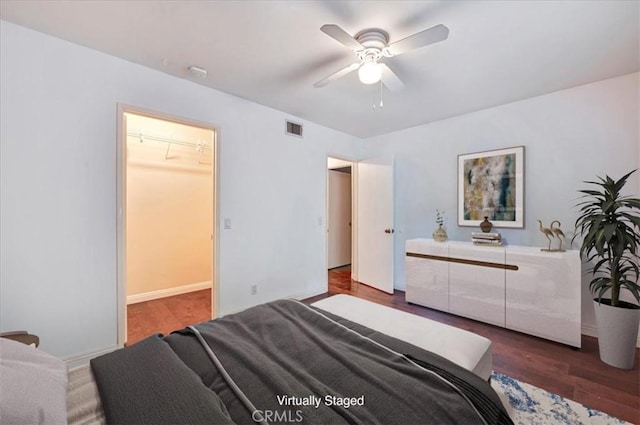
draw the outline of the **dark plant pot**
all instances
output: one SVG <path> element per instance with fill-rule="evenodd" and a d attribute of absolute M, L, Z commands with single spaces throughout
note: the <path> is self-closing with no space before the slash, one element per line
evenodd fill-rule
<path fill-rule="evenodd" d="M 623 369 L 632 369 L 634 365 L 635 351 L 637 340 L 640 321 L 640 307 L 631 303 L 620 301 L 620 305 L 612 308 L 610 299 L 604 299 L 599 303 L 597 299 L 594 299 L 594 307 L 598 332 L 598 341 L 600 357 L 603 362 L 615 367 Z"/>

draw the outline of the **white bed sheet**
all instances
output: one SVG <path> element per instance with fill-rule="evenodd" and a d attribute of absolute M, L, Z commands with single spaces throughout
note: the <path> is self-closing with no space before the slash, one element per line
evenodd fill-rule
<path fill-rule="evenodd" d="M 345 294 L 338 294 L 313 303 L 314 306 L 385 334 L 407 342 L 448 359 L 462 367 L 473 372 L 485 380 L 489 380 L 492 370 L 492 363 L 491 340 L 471 332 L 386 306 Z"/>
<path fill-rule="evenodd" d="M 70 370 L 68 376 L 67 407 L 68 425 L 105 425 L 106 421 L 102 407 L 97 386 L 95 382 L 89 363 Z"/>

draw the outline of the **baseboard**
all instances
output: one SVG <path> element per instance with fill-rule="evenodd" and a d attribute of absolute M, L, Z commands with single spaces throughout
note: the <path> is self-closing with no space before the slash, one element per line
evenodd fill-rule
<path fill-rule="evenodd" d="M 110 347 L 99 350 L 88 352 L 83 354 L 75 355 L 70 356 L 62 359 L 67 363 L 67 365 L 70 369 L 79 366 L 83 365 L 89 362 L 93 358 L 109 353 L 121 347 L 115 345 Z"/>
<path fill-rule="evenodd" d="M 176 287 L 157 290 L 144 293 L 127 296 L 127 305 L 148 301 L 161 298 L 168 297 L 201 290 L 212 288 L 212 281 L 205 281 Z"/>
<path fill-rule="evenodd" d="M 299 293 L 294 294 L 286 298 L 292 298 L 298 300 L 302 300 L 313 297 L 319 295 L 327 293 L 327 290 L 316 290 L 314 291 Z"/>
<path fill-rule="evenodd" d="M 584 325 L 584 323 L 581 327 L 581 332 L 582 334 L 596 338 L 598 337 L 597 332 L 597 327 L 592 325 Z M 636 347 L 640 347 L 640 332 L 639 334 L 636 343 Z"/>

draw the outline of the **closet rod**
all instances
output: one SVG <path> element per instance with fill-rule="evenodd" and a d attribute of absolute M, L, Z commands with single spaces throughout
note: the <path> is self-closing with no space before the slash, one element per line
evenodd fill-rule
<path fill-rule="evenodd" d="M 145 139 L 167 143 L 203 149 L 211 149 L 211 147 L 204 142 L 200 143 L 194 143 L 165 138 L 142 134 L 144 133 L 128 132 L 126 136 L 134 137 L 139 139 L 141 143 L 144 142 Z"/>

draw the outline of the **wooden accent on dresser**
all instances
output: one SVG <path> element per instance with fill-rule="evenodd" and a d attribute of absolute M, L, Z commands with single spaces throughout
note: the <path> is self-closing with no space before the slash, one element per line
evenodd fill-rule
<path fill-rule="evenodd" d="M 411 257 L 456 263 L 471 265 L 475 266 L 495 268 L 502 269 L 518 271 L 518 266 L 516 265 L 506 264 L 472 260 L 462 258 L 439 256 L 436 255 L 422 254 L 411 252 L 407 252 L 405 256 Z"/>

